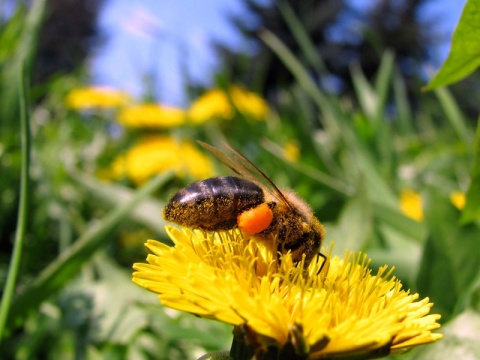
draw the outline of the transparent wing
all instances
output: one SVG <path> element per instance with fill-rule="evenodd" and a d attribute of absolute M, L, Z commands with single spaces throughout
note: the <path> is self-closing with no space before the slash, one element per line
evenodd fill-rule
<path fill-rule="evenodd" d="M 247 158 L 242 154 L 227 144 L 224 145 L 226 151 L 223 151 L 213 146 L 201 141 L 196 141 L 204 148 L 225 165 L 237 174 L 246 179 L 255 183 L 260 186 L 277 200 L 285 205 L 286 207 L 295 212 L 295 207 L 290 203 L 282 192 L 268 176 Z"/>

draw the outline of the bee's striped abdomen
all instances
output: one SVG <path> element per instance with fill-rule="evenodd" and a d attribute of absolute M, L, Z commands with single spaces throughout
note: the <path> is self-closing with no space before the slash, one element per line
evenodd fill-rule
<path fill-rule="evenodd" d="M 181 190 L 171 198 L 164 211 L 164 218 L 180 225 L 204 230 L 213 231 L 230 229 L 236 226 L 237 219 L 237 215 L 245 210 L 265 202 L 263 190 L 259 186 L 252 182 L 238 177 L 217 177 L 195 182 Z"/>

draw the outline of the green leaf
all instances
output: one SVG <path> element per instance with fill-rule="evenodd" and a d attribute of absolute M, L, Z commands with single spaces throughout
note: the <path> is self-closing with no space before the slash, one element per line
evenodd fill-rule
<path fill-rule="evenodd" d="M 417 282 L 418 290 L 422 296 L 429 296 L 435 305 L 435 312 L 440 312 L 446 320 L 458 309 L 458 302 L 470 289 L 480 269 L 477 256 L 480 252 L 480 228 L 474 224 L 459 226 L 459 212 L 446 197 L 431 189 L 425 195 L 425 220 L 430 230 L 430 235 L 425 246 Z"/>
<path fill-rule="evenodd" d="M 462 223 L 464 224 L 480 219 L 480 121 L 477 126 L 476 142 L 475 147 L 476 154 L 475 155 L 475 159 L 473 167 L 471 174 L 471 182 L 468 190 L 466 196 L 466 204 L 463 210 L 461 218 Z"/>
<path fill-rule="evenodd" d="M 363 248 L 370 235 L 372 227 L 372 211 L 367 200 L 366 191 L 360 187 L 357 195 L 352 197 L 348 200 L 343 208 L 338 221 L 335 225 L 328 225 L 326 231 L 328 235 L 328 240 L 335 240 L 334 254 L 342 256 L 345 250 L 353 251 L 357 251 Z"/>
<path fill-rule="evenodd" d="M 466 4 L 459 22 L 452 38 L 452 43 L 450 53 L 447 59 L 444 63 L 439 71 L 430 82 L 425 89 L 430 90 L 456 82 L 464 78 L 473 72 L 480 64 L 480 0 L 468 0 Z"/>

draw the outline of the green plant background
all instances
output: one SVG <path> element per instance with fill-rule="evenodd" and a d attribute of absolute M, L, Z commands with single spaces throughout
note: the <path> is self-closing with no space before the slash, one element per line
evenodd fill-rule
<path fill-rule="evenodd" d="M 407 99 L 404 81 L 395 69 L 393 53 L 385 52 L 375 82 L 367 81 L 360 68 L 352 67 L 351 74 L 355 87 L 355 99 L 346 99 L 324 93 L 314 82 L 305 68 L 274 35 L 265 30 L 261 38 L 286 65 L 297 81 L 283 92 L 282 100 L 264 123 L 254 122 L 239 113 L 229 122 L 214 121 L 201 126 L 182 126 L 166 132 L 178 138 L 201 140 L 216 144 L 226 140 L 250 158 L 281 187 L 291 187 L 310 204 L 327 229 L 327 243 L 335 240 L 335 252 L 342 255 L 345 249 L 366 251 L 372 259 L 373 269 L 386 263 L 392 265 L 405 286 L 434 302 L 433 312 L 442 314 L 444 340 L 409 352 L 402 358 L 449 359 L 458 353 L 479 357 L 480 317 L 480 222 L 480 132 L 476 119 L 467 119 L 448 90 L 439 87 L 469 74 L 458 62 L 468 61 L 473 69 L 479 66 L 477 52 L 461 53 L 465 46 L 478 50 L 479 38 L 470 39 L 469 27 L 478 31 L 480 3 L 469 0 L 453 40 L 451 56 L 419 100 L 419 109 L 412 109 Z M 6 284 L 14 246 L 19 251 L 18 276 L 12 280 L 15 289 L 10 305 L 6 287 L 2 301 L 1 352 L 5 358 L 26 359 L 83 359 L 174 359 L 197 358 L 206 352 L 228 349 L 231 339 L 231 327 L 163 308 L 154 295 L 131 283 L 131 264 L 145 259 L 141 238 L 135 246 L 125 246 L 118 240 L 124 232 L 147 231 L 149 237 L 165 241 L 161 208 L 172 192 L 190 182 L 168 172 L 160 174 L 139 190 L 125 182 L 103 183 L 94 175 L 130 144 L 138 133 L 118 140 L 111 137 L 112 114 L 105 112 L 82 114 L 66 108 L 64 99 L 68 91 L 82 85 L 82 78 L 74 75 L 61 77 L 39 89 L 28 89 L 29 68 L 33 60 L 37 32 L 43 15 L 44 1 L 34 1 L 29 10 L 19 8 L 0 34 L 0 204 L 1 243 L 0 280 Z M 18 222 L 17 215 L 23 194 L 19 187 L 22 170 L 25 178 L 25 152 L 20 145 L 26 138 L 26 128 L 21 128 L 21 117 L 28 121 L 31 134 L 28 201 Z M 400 212 L 399 196 L 408 187 L 422 195 L 424 219 L 419 223 Z M 283 157 L 281 149 L 293 139 L 300 145 L 300 161 L 291 163 Z M 448 199 L 454 190 L 467 193 L 467 205 L 461 212 Z M 296 38 L 309 51 L 309 40 L 297 25 Z M 16 225 L 21 242 L 14 239 Z M 152 222 L 152 212 L 159 215 Z"/>

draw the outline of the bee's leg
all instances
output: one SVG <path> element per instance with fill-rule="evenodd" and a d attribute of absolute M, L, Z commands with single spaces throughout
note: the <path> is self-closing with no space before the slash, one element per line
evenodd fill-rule
<path fill-rule="evenodd" d="M 284 254 L 285 250 L 285 241 L 287 233 L 287 230 L 285 225 L 284 224 L 283 218 L 277 218 L 279 219 L 274 219 L 275 223 L 273 226 L 274 226 L 278 229 L 277 232 L 277 260 L 279 264 L 281 255 L 282 254 Z"/>
<path fill-rule="evenodd" d="M 321 266 L 317 273 L 317 275 L 319 275 L 324 267 L 326 263 L 327 259 L 327 256 L 323 254 L 321 252 L 317 253 L 317 263 L 320 257 L 323 258 L 323 261 Z"/>

